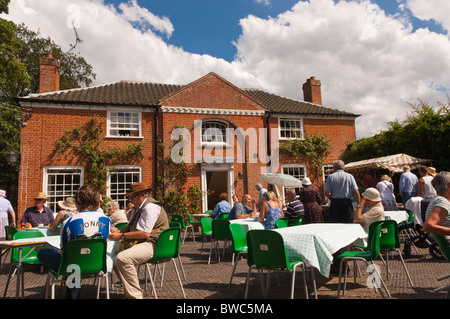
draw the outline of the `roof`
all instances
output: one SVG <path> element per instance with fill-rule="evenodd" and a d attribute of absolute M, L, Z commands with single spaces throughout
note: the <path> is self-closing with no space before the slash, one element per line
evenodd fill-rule
<path fill-rule="evenodd" d="M 117 105 L 132 106 L 158 106 L 160 100 L 181 89 L 186 86 L 180 85 L 146 82 L 120 81 L 113 83 L 90 87 L 58 91 L 39 94 L 31 94 L 25 97 L 20 97 L 18 102 L 34 102 L 64 104 Z M 358 117 L 359 115 L 325 107 L 312 103 L 290 99 L 256 89 L 240 89 L 250 97 L 261 103 L 268 110 L 275 113 L 307 114 L 311 115 L 327 115 L 353 117 Z"/>
<path fill-rule="evenodd" d="M 345 170 L 349 171 L 373 169 L 387 169 L 393 173 L 403 172 L 402 166 L 409 165 L 413 169 L 417 168 L 425 163 L 429 163 L 434 160 L 428 159 L 423 159 L 411 156 L 406 154 L 401 153 L 398 154 L 375 158 L 349 163 L 345 165 Z"/>

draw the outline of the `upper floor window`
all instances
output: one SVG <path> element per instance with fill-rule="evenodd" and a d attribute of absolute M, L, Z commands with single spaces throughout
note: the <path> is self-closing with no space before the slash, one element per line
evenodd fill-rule
<path fill-rule="evenodd" d="M 112 111 L 108 111 L 108 137 L 141 137 L 141 112 L 130 112 Z"/>
<path fill-rule="evenodd" d="M 303 123 L 302 119 L 296 118 L 279 118 L 279 127 L 280 139 L 294 139 L 296 138 L 303 139 Z"/>
<path fill-rule="evenodd" d="M 202 143 L 213 143 L 226 144 L 228 143 L 228 139 L 227 130 L 228 126 L 225 123 L 221 122 L 211 121 L 207 121 L 209 122 L 203 122 L 202 125 Z"/>

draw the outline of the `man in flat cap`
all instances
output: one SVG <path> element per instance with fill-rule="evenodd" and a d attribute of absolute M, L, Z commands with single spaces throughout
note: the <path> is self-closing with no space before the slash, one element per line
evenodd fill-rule
<path fill-rule="evenodd" d="M 132 241 L 136 244 L 128 248 L 127 245 L 122 245 L 123 249 L 117 253 L 114 265 L 114 270 L 124 286 L 125 297 L 131 299 L 143 299 L 143 292 L 140 286 L 136 266 L 146 263 L 153 257 L 155 245 L 161 232 L 169 227 L 167 214 L 161 204 L 154 199 L 151 195 L 152 190 L 143 183 L 135 183 L 131 185 L 131 191 L 125 195 L 134 203 L 135 210 L 128 224 L 119 230 L 112 228 L 112 231 L 108 238 L 111 240 L 123 240 L 123 244 Z"/>

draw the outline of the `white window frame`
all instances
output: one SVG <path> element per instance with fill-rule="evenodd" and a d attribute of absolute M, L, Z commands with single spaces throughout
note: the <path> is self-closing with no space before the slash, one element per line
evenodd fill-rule
<path fill-rule="evenodd" d="M 307 166 L 304 164 L 285 164 L 281 165 L 281 173 L 293 176 L 292 175 L 284 172 L 284 169 L 287 168 L 287 169 L 292 168 L 300 168 L 304 170 L 304 176 L 300 176 L 300 181 L 304 178 L 308 176 L 307 173 Z M 283 201 L 285 197 L 285 189 L 286 188 L 282 187 L 282 191 Z M 300 189 L 298 188 L 293 188 L 296 189 Z"/>
<path fill-rule="evenodd" d="M 43 187 L 43 191 L 46 193 L 48 198 L 46 206 L 51 208 L 57 214 L 56 207 L 57 209 L 57 201 L 66 199 L 66 197 L 73 197 L 75 194 L 78 188 L 84 185 L 84 167 L 80 166 L 44 166 Z M 49 172 L 51 173 L 52 170 L 67 171 L 67 172 L 79 170 L 80 180 L 80 184 L 77 188 L 72 188 L 72 192 L 66 193 L 64 189 L 62 195 L 55 195 L 50 192 L 48 188 L 50 186 L 48 182 Z M 56 200 L 49 200 L 53 198 Z"/>
<path fill-rule="evenodd" d="M 211 120 L 202 121 L 200 139 L 200 145 L 203 146 L 225 146 L 225 147 L 230 145 L 229 125 L 228 123 L 224 121 L 211 119 Z M 224 126 L 225 128 L 225 141 L 223 142 L 215 142 L 217 141 L 211 142 L 207 142 L 203 141 L 203 125 L 208 123 L 216 123 Z"/>
<path fill-rule="evenodd" d="M 300 123 L 300 130 L 299 128 L 300 136 L 297 137 L 303 140 L 304 138 L 304 131 L 303 118 L 301 117 L 297 117 L 281 116 L 283 117 L 278 117 L 278 121 L 279 139 L 282 140 L 292 140 L 298 138 L 296 137 L 282 137 L 282 131 L 289 130 L 286 128 L 282 128 L 281 125 L 281 121 L 299 121 Z"/>
<path fill-rule="evenodd" d="M 108 110 L 107 113 L 107 137 L 112 138 L 141 138 L 143 137 L 142 130 L 142 112 L 137 110 L 130 109 L 125 111 L 123 110 Z M 118 135 L 112 135 L 111 132 L 113 129 L 111 128 L 112 122 L 112 117 L 113 113 L 125 113 L 134 114 L 138 116 L 138 135 L 134 136 L 130 135 L 122 135 L 124 136 Z M 124 128 L 124 130 L 129 130 L 126 128 Z"/>
<path fill-rule="evenodd" d="M 134 173 L 138 173 L 138 177 L 139 176 L 137 181 L 132 181 L 132 183 L 138 182 L 142 182 L 142 166 L 132 165 L 118 165 L 114 166 L 110 166 L 109 169 L 107 177 L 107 196 L 111 198 L 111 184 L 111 177 L 115 172 L 119 170 L 123 172 Z M 125 195 L 129 190 L 129 186 L 127 186 L 123 194 L 123 198 L 116 199 L 112 199 L 119 203 L 120 210 L 121 209 L 126 209 L 125 205 L 126 201 Z M 118 197 L 122 194 L 117 194 Z M 123 205 L 120 204 L 123 203 Z"/>

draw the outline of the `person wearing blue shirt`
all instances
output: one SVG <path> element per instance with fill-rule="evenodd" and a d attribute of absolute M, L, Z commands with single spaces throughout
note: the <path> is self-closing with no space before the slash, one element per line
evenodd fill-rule
<path fill-rule="evenodd" d="M 264 202 L 263 198 L 263 194 L 267 192 L 267 189 L 263 188 L 261 183 L 257 183 L 255 186 L 255 189 L 259 192 L 259 196 L 258 201 L 256 204 L 256 208 L 260 210 L 262 207 L 263 202 Z"/>
<path fill-rule="evenodd" d="M 80 236 L 85 237 L 92 237 L 101 234 L 101 237 L 107 239 L 110 232 L 111 221 L 105 214 L 98 211 L 100 200 L 100 194 L 97 187 L 90 185 L 84 185 L 79 188 L 75 196 L 75 203 L 79 213 L 65 220 L 61 227 L 61 250 L 57 249 L 43 249 L 38 252 L 38 258 L 41 263 L 55 271 L 58 271 L 62 256 L 62 251 L 68 241 L 76 239 Z M 66 288 L 66 299 L 77 299 L 79 295 L 80 287 Z"/>
<path fill-rule="evenodd" d="M 353 223 L 353 210 L 352 199 L 354 195 L 359 208 L 360 206 L 360 196 L 357 184 L 354 178 L 351 174 L 344 172 L 345 163 L 341 160 L 333 161 L 333 173 L 327 177 L 325 188 L 325 194 L 331 202 L 328 212 L 328 222 L 333 223 Z"/>
<path fill-rule="evenodd" d="M 404 173 L 402 173 L 400 178 L 399 185 L 399 193 L 402 198 L 402 203 L 404 204 L 412 197 L 413 197 L 417 196 L 418 186 L 418 180 L 417 176 L 410 171 L 410 166 L 406 164 L 403 168 Z"/>
<path fill-rule="evenodd" d="M 219 197 L 220 201 L 221 202 L 217 203 L 213 211 L 214 219 L 219 219 L 220 214 L 225 213 L 230 213 L 231 209 L 231 206 L 228 201 L 228 194 L 226 193 L 221 193 Z"/>
<path fill-rule="evenodd" d="M 238 219 L 242 219 L 252 217 L 256 216 L 255 215 L 255 200 L 251 198 L 250 194 L 245 194 L 242 199 L 242 201 L 235 204 L 231 210 L 229 215 L 228 220 Z M 250 203 L 252 206 L 251 208 L 249 205 Z"/>

